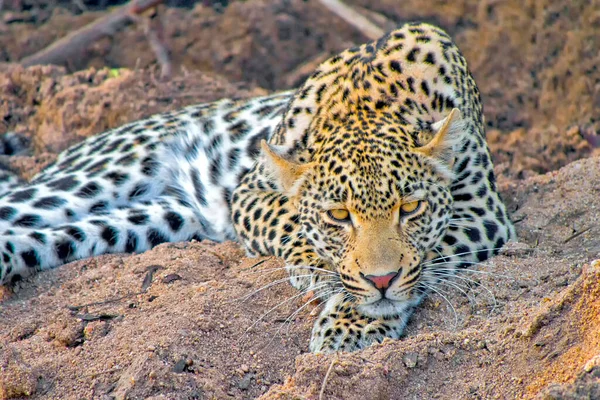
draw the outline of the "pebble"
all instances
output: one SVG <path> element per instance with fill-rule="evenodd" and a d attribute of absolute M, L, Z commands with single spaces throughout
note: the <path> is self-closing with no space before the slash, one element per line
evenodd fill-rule
<path fill-rule="evenodd" d="M 241 390 L 247 390 L 249 387 L 251 383 L 251 381 L 254 377 L 254 374 L 247 374 L 238 382 L 237 387 Z"/>
<path fill-rule="evenodd" d="M 406 353 L 402 358 L 403 362 L 407 368 L 414 368 L 417 366 L 418 354 L 416 353 L 410 352 L 412 353 Z"/>
<path fill-rule="evenodd" d="M 245 373 L 249 372 L 249 368 L 248 365 L 244 364 L 241 365 L 241 370 Z"/>

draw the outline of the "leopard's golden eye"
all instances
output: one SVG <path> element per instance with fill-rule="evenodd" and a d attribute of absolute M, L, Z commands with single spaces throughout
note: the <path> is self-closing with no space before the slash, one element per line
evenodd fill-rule
<path fill-rule="evenodd" d="M 340 222 L 349 222 L 350 220 L 350 215 L 348 210 L 342 209 L 335 209 L 327 211 L 328 216 L 335 221 Z"/>
<path fill-rule="evenodd" d="M 401 217 L 409 216 L 415 213 L 419 210 L 422 203 L 422 201 L 418 200 L 419 201 L 414 201 L 405 203 L 401 205 L 400 209 L 400 213 Z"/>

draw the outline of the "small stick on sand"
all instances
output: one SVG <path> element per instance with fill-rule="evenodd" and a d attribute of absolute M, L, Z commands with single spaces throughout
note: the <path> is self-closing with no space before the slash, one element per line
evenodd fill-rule
<path fill-rule="evenodd" d="M 338 359 L 337 355 L 332 361 L 327 371 L 323 381 L 322 384 L 319 396 L 319 400 L 324 400 L 324 394 L 327 382 L 332 370 L 334 365 L 337 361 Z"/>

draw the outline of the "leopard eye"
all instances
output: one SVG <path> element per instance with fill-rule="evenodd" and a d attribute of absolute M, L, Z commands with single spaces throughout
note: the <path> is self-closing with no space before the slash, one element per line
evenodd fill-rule
<path fill-rule="evenodd" d="M 337 222 L 344 223 L 350 222 L 350 214 L 348 210 L 342 209 L 333 209 L 327 211 L 327 215 L 333 220 Z"/>
<path fill-rule="evenodd" d="M 418 201 L 414 201 L 405 203 L 401 205 L 400 210 L 400 215 L 401 217 L 405 217 L 413 215 L 417 213 L 421 208 L 423 201 L 419 200 Z"/>

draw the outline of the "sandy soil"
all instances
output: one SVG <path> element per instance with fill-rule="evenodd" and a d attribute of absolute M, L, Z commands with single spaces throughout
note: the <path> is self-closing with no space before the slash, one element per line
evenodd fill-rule
<path fill-rule="evenodd" d="M 4 324 L 0 332 L 0 399 L 27 396 L 34 398 L 228 398 L 317 398 L 323 387 L 324 398 L 349 399 L 415 398 L 549 398 L 562 391 L 600 393 L 600 316 L 600 260 L 595 259 L 600 252 L 600 195 L 600 157 L 578 161 L 556 172 L 517 182 L 505 180 L 501 186 L 517 221 L 521 243 L 510 246 L 504 254 L 457 278 L 457 287 L 440 287 L 445 297 L 432 295 L 415 315 L 403 341 L 389 341 L 357 353 L 326 356 L 306 353 L 316 306 L 311 305 L 289 318 L 303 303 L 286 283 L 259 290 L 284 276 L 277 261 L 245 259 L 237 244 L 188 243 L 164 244 L 145 254 L 129 256 L 113 255 L 77 262 L 37 276 L 19 286 L 14 294 L 5 289 L 0 316 Z"/>
<path fill-rule="evenodd" d="M 192 243 L 164 244 L 143 255 L 113 255 L 75 262 L 22 283 L 13 291 L 0 288 L 0 398 L 71 399 L 147 398 L 162 399 L 245 398 L 371 399 L 480 398 L 600 399 L 600 158 L 595 109 L 599 105 L 597 13 L 591 1 L 568 5 L 559 0 L 523 2 L 354 0 L 383 24 L 419 19 L 436 22 L 450 31 L 464 52 L 481 88 L 500 187 L 518 228 L 520 243 L 511 245 L 504 254 L 457 278 L 453 286 L 442 286 L 444 297 L 435 295 L 426 301 L 412 320 L 404 340 L 387 342 L 358 353 L 322 356 L 307 354 L 309 334 L 318 306 L 312 304 L 291 316 L 303 303 L 286 283 L 258 290 L 283 277 L 276 259 L 246 259 L 237 244 Z M 134 26 L 93 45 L 88 52 L 60 67 L 22 68 L 13 63 L 0 65 L 0 133 L 14 131 L 30 137 L 32 154 L 0 159 L 27 178 L 53 159 L 59 151 L 82 138 L 151 114 L 223 97 L 246 97 L 297 85 L 317 61 L 365 38 L 311 0 L 250 0 L 219 8 L 196 5 L 191 9 L 161 9 L 177 73 L 170 81 L 161 82 L 142 31 Z M 12 1 L 7 3 L 23 20 L 0 19 L 0 58 L 12 63 L 101 15 L 106 11 L 75 13 L 54 3 Z"/>

